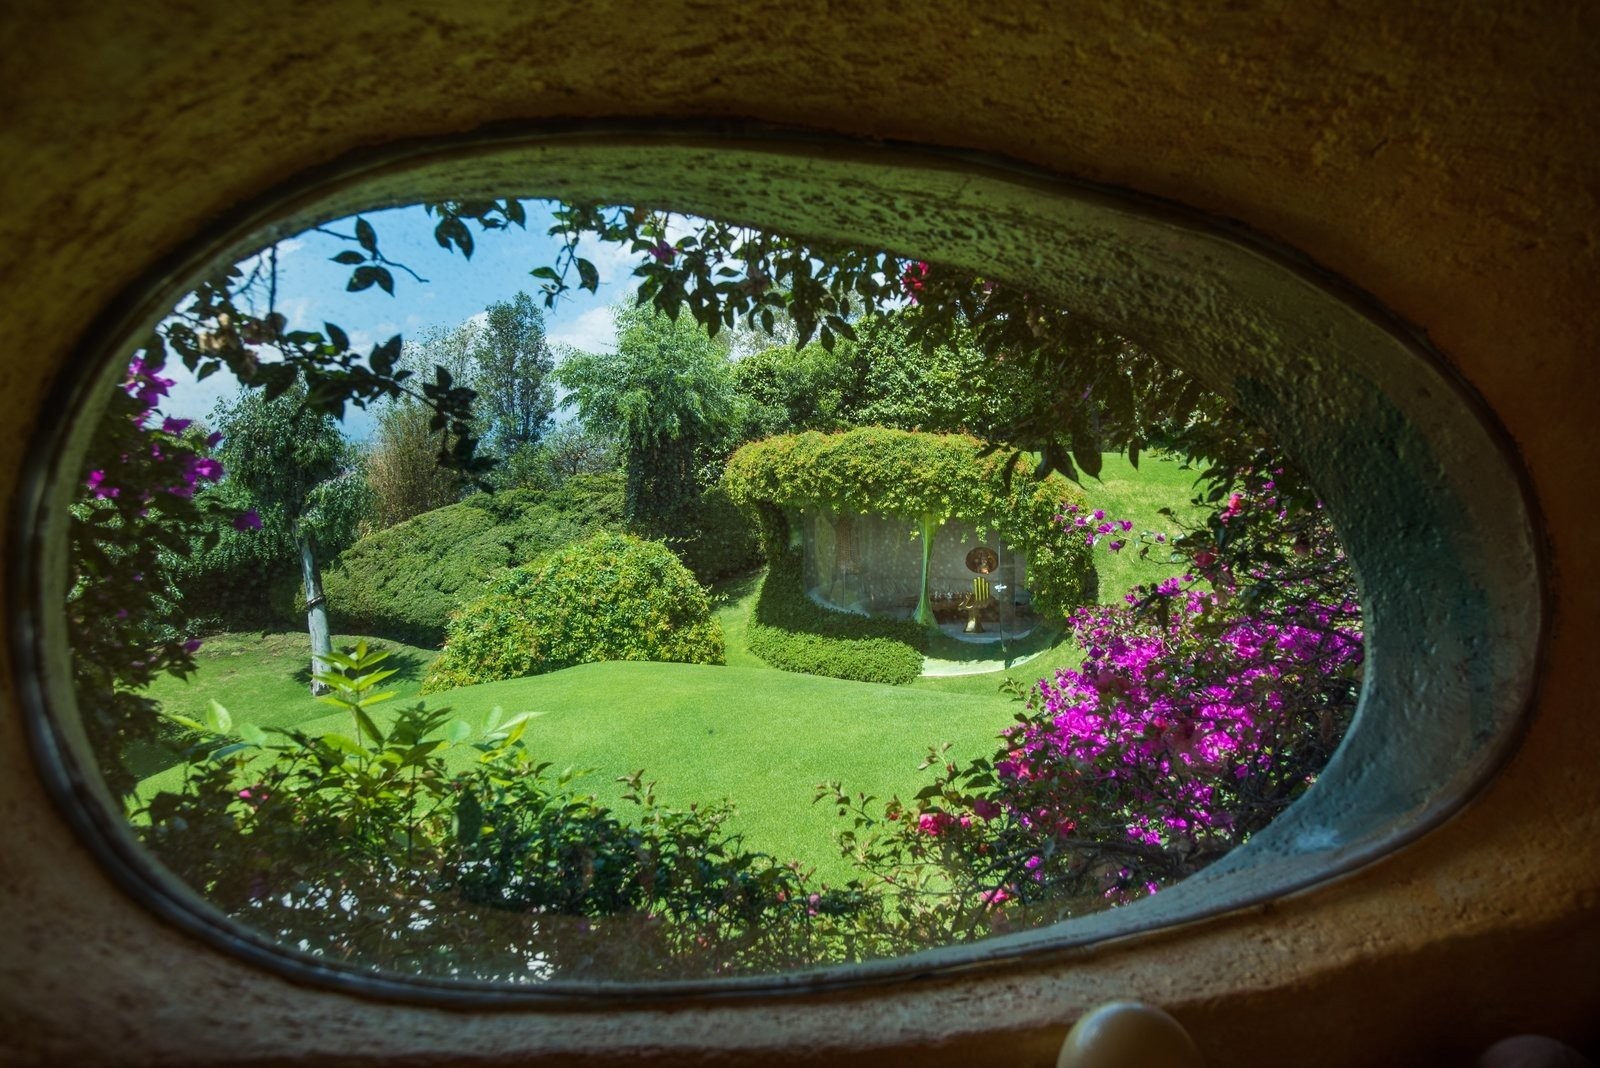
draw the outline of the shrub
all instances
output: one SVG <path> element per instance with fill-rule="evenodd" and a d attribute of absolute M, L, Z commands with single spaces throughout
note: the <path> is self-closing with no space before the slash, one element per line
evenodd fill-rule
<path fill-rule="evenodd" d="M 573 476 L 552 492 L 516 491 L 477 495 L 461 503 L 428 512 L 357 541 L 323 577 L 331 610 L 340 627 L 417 644 L 436 645 L 443 641 L 451 612 L 483 591 L 490 576 L 503 567 L 524 564 L 553 549 L 621 523 L 621 476 Z"/>
<path fill-rule="evenodd" d="M 452 615 L 445 650 L 433 665 L 422 687 L 423 693 L 548 672 L 590 662 L 612 660 L 644 660 L 711 664 L 723 662 L 723 638 L 706 592 L 671 551 L 661 544 L 617 533 L 603 533 L 547 555 L 536 562 L 501 572 L 484 595 Z"/>
<path fill-rule="evenodd" d="M 726 801 L 666 809 L 639 772 L 627 779 L 620 812 L 573 788 L 574 773 L 548 774 L 523 744 L 527 713 L 502 721 L 497 710 L 479 733 L 469 722 L 420 704 L 392 718 L 373 716 L 385 655 L 357 646 L 325 679 L 353 722 L 350 736 L 314 737 L 292 729 L 270 739 L 258 730 L 234 735 L 220 705 L 207 723 L 182 720 L 188 745 L 182 785 L 153 797 L 133 818 L 139 840 L 187 884 L 237 920 L 307 952 L 393 972 L 527 983 L 531 976 L 576 980 L 655 979 L 782 971 L 826 959 L 855 959 L 887 941 L 880 935 L 865 946 L 852 929 L 885 914 L 862 890 L 814 890 L 801 865 L 751 851 L 726 826 L 733 809 Z M 453 751 L 471 739 L 476 753 L 464 762 Z"/>
<path fill-rule="evenodd" d="M 908 683 L 921 674 L 926 633 L 912 621 L 865 617 L 827 609 L 811 600 L 803 589 L 800 553 L 788 550 L 772 564 L 760 587 L 746 636 L 750 650 L 773 667 L 788 671 L 860 681 L 898 685 Z"/>

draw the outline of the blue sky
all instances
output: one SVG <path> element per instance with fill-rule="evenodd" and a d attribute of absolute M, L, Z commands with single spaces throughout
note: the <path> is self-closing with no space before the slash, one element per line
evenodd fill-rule
<path fill-rule="evenodd" d="M 278 307 L 292 328 L 320 329 L 329 320 L 349 333 L 353 349 L 362 353 L 397 333 L 412 339 L 431 327 L 451 328 L 483 312 L 488 304 L 511 299 L 519 290 L 528 292 L 542 308 L 539 281 L 528 274 L 536 266 L 553 264 L 559 243 L 545 234 L 550 224 L 547 202 L 527 201 L 528 227 L 483 232 L 473 228 L 476 246 L 472 260 L 439 247 L 433 236 L 434 221 L 419 206 L 363 214 L 377 231 L 382 254 L 416 271 L 427 283 L 419 283 L 402 270 L 394 269 L 395 293 L 392 297 L 375 286 L 355 294 L 345 291 L 351 268 L 331 262 L 333 255 L 359 246 L 322 233 L 309 232 L 278 243 Z M 619 300 L 631 300 L 635 289 L 629 276 L 636 259 L 624 249 L 593 245 L 581 253 L 597 265 L 601 283 L 596 294 L 574 291 L 545 313 L 547 336 L 553 345 L 599 351 L 614 345 L 611 306 Z M 177 380 L 166 413 L 205 420 L 218 400 L 233 395 L 238 386 L 225 371 L 199 383 L 174 360 L 166 372 Z M 364 439 L 372 428 L 370 414 L 352 410 L 346 417 L 345 430 L 353 438 Z M 353 219 L 328 225 L 339 233 L 352 233 Z"/>

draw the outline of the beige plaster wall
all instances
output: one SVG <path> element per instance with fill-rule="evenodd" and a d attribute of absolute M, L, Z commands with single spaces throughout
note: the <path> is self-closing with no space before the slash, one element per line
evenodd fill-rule
<path fill-rule="evenodd" d="M 203 948 L 127 904 L 74 843 L 35 782 L 5 666 L 0 701 L 0 1060 L 19 1062 L 544 1062 L 615 1046 L 651 1060 L 734 1064 L 761 1050 L 768 1063 L 1047 1064 L 1076 1013 L 1113 995 L 1156 1000 L 1190 1027 L 1213 1063 L 1335 1065 L 1424 1063 L 1520 1030 L 1540 1029 L 1595 1046 L 1600 1032 L 1600 801 L 1590 624 L 1597 606 L 1595 499 L 1600 200 L 1600 5 L 1328 2 L 1320 3 L 917 3 L 837 4 L 819 0 L 638 4 L 526 0 L 516 3 L 205 3 L 153 0 L 137 5 L 11 0 L 0 21 L 0 497 L 9 499 L 42 394 L 85 322 L 120 288 L 230 205 L 352 149 L 509 119 L 732 116 L 999 153 L 1062 172 L 1129 186 L 1240 219 L 1340 272 L 1422 327 L 1486 399 L 1521 449 L 1547 520 L 1554 567 L 1554 623 L 1538 706 L 1522 750 L 1477 802 L 1444 827 L 1360 874 L 1263 908 L 982 978 L 950 979 L 805 1001 L 586 1013 L 465 1013 L 381 1004 L 293 986 Z"/>

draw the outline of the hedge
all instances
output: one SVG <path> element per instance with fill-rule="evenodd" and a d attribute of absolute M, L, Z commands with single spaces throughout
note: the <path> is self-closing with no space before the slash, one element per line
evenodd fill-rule
<path fill-rule="evenodd" d="M 912 621 L 868 617 L 827 609 L 808 598 L 803 587 L 801 554 L 789 549 L 774 559 L 761 583 L 747 630 L 748 649 L 771 666 L 792 672 L 895 685 L 908 683 L 920 675 L 927 632 Z"/>
<path fill-rule="evenodd" d="M 419 645 L 438 645 L 444 638 L 451 612 L 483 591 L 490 576 L 503 567 L 526 563 L 549 551 L 601 530 L 622 527 L 622 484 L 620 474 L 572 476 L 554 491 L 516 490 L 477 495 L 461 503 L 429 512 L 360 539 L 323 575 L 330 611 L 343 631 L 385 636 Z"/>
<path fill-rule="evenodd" d="M 548 672 L 595 661 L 638 660 L 715 664 L 724 662 L 724 640 L 706 591 L 666 545 L 616 533 L 603 533 L 550 553 L 534 563 L 500 571 L 483 595 L 452 615 L 445 647 L 421 685 L 424 693 Z"/>
<path fill-rule="evenodd" d="M 758 516 L 769 561 L 774 562 L 788 550 L 788 515 L 807 508 L 940 522 L 960 518 L 1028 553 L 1029 585 L 1035 607 L 1042 616 L 1060 618 L 1076 605 L 1093 599 L 1094 573 L 1090 548 L 1058 518 L 1067 503 L 1084 504 L 1083 494 L 1059 474 L 1036 480 L 1027 469 L 1008 470 L 1005 451 L 983 456 L 984 444 L 971 436 L 930 434 L 865 426 L 836 435 L 814 432 L 774 437 L 742 446 L 731 458 L 721 480 L 733 501 Z"/>

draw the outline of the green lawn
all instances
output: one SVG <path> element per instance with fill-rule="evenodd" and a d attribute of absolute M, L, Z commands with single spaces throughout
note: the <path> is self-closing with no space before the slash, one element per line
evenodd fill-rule
<path fill-rule="evenodd" d="M 1199 511 L 1190 505 L 1196 471 L 1164 456 L 1145 454 L 1136 470 L 1122 455 L 1106 453 L 1099 480 L 1086 478 L 1082 487 L 1091 509 L 1104 509 L 1108 518 L 1133 520 L 1135 526 L 1126 536 L 1129 546 L 1118 553 L 1111 553 L 1102 543 L 1095 551 L 1102 603 L 1115 603 L 1133 586 L 1161 580 L 1183 571 L 1182 566 L 1172 563 L 1167 549 L 1139 536 L 1159 532 L 1173 535 L 1180 532 L 1176 524 L 1158 511 L 1168 506 L 1180 517 L 1192 522 Z M 1151 550 L 1143 560 L 1137 553 L 1143 544 Z"/>
<path fill-rule="evenodd" d="M 594 768 L 584 787 L 612 803 L 621 795 L 615 777 L 644 768 L 669 805 L 731 797 L 739 808 L 736 825 L 753 847 L 814 864 L 823 877 L 838 882 L 846 872 L 832 844 L 832 832 L 841 825 L 831 808 L 812 804 L 815 783 L 832 778 L 879 796 L 912 794 L 928 781 L 916 768 L 930 746 L 950 742 L 956 759 L 991 753 L 996 733 L 1010 722 L 1018 706 L 999 689 L 1007 677 L 1026 686 L 1079 659 L 1078 649 L 1062 639 L 1006 672 L 919 679 L 903 688 L 799 675 L 770 669 L 749 651 L 745 635 L 757 580 L 752 575 L 719 584 L 713 592 L 726 643 L 727 667 L 634 663 L 598 664 L 434 695 L 429 701 L 479 725 L 496 705 L 506 713 L 536 712 L 525 739 L 538 758 L 563 767 Z M 212 697 L 227 707 L 236 723 L 350 732 L 345 715 L 309 698 L 306 636 L 292 633 L 219 635 L 206 641 L 192 682 L 163 677 L 148 692 L 170 710 L 201 719 Z M 1122 457 L 1107 455 L 1101 477 L 1084 486 L 1091 506 L 1136 522 L 1134 533 L 1175 529 L 1157 510 L 1165 505 L 1185 514 L 1194 474 L 1172 461 L 1150 455 L 1136 472 Z M 1132 549 L 1113 554 L 1096 550 L 1102 601 L 1115 601 L 1134 584 L 1158 580 L 1179 570 L 1159 552 L 1142 561 Z M 380 711 L 412 704 L 435 650 L 382 642 L 400 673 L 389 682 L 400 696 Z M 166 751 L 150 747 L 134 754 L 147 791 L 173 785 L 180 774 Z M 338 636 L 336 646 L 353 644 L 355 637 Z M 476 755 L 463 746 L 459 760 Z"/>
<path fill-rule="evenodd" d="M 1013 705 L 999 696 L 939 693 L 785 673 L 765 668 L 612 662 L 456 690 L 426 699 L 479 726 L 496 705 L 506 714 L 536 713 L 524 738 L 532 753 L 556 767 L 595 768 L 583 787 L 614 803 L 622 793 L 615 777 L 643 768 L 658 785 L 658 797 L 673 806 L 726 797 L 738 803 L 737 827 L 756 848 L 816 865 L 822 877 L 841 882 L 845 872 L 832 843 L 832 830 L 841 825 L 830 807 L 812 804 L 814 784 L 831 778 L 884 797 L 896 791 L 907 797 L 929 780 L 916 769 L 929 745 L 951 742 L 957 759 L 988 754 L 998 731 L 1010 722 Z M 349 717 L 298 692 L 271 710 L 277 725 L 295 724 L 311 733 L 351 732 Z M 215 694 L 228 705 L 232 688 L 213 684 L 206 665 L 191 688 L 195 694 Z M 174 786 L 180 773 L 176 766 L 145 780 L 145 791 Z M 237 701 L 228 707 L 236 721 L 256 721 L 245 704 Z M 464 746 L 454 756 L 465 763 L 477 754 Z"/>

